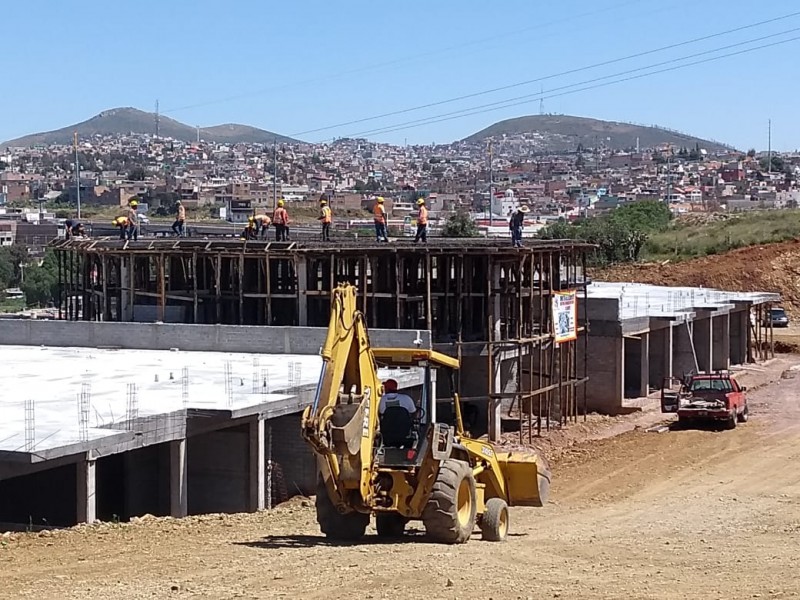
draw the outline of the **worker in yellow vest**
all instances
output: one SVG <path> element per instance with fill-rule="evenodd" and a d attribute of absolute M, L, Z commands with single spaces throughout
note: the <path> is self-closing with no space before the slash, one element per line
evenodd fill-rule
<path fill-rule="evenodd" d="M 376 235 L 376 241 L 379 242 L 383 241 L 388 242 L 386 215 L 383 197 L 378 197 L 373 209 L 374 220 Z"/>
<path fill-rule="evenodd" d="M 318 218 L 322 225 L 322 241 L 330 241 L 330 231 L 332 220 L 332 212 L 327 201 L 324 197 L 320 201 L 320 215 Z"/>
<path fill-rule="evenodd" d="M 418 209 L 417 218 L 417 230 L 414 242 L 416 243 L 420 241 L 427 244 L 428 211 L 425 205 L 425 199 L 421 197 L 417 200 Z"/>

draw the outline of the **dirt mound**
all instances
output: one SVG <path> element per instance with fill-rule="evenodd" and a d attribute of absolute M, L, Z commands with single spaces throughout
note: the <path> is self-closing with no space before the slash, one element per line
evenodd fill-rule
<path fill-rule="evenodd" d="M 621 265 L 591 272 L 591 276 L 598 281 L 633 282 L 671 286 L 691 286 L 713 288 L 724 290 L 749 292 L 756 291 L 781 293 L 783 305 L 792 316 L 800 316 L 800 286 L 798 277 L 800 273 L 800 241 L 794 241 L 742 248 L 722 254 L 709 256 L 678 263 L 646 263 Z"/>

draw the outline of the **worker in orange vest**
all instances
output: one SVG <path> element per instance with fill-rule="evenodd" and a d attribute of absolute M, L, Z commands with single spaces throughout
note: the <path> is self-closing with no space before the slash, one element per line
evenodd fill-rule
<path fill-rule="evenodd" d="M 414 242 L 416 243 L 421 240 L 423 243 L 427 243 L 428 210 L 425 205 L 425 199 L 421 197 L 417 200 L 418 209 L 417 220 L 417 230 Z"/>
<path fill-rule="evenodd" d="M 287 211 L 284 206 L 285 203 L 283 199 L 279 199 L 277 205 L 277 207 L 274 212 L 272 222 L 276 231 L 276 241 L 289 241 L 289 216 Z"/>
<path fill-rule="evenodd" d="M 386 215 L 383 197 L 378 197 L 373 209 L 374 220 L 376 235 L 376 241 L 379 242 L 383 241 L 388 242 Z"/>
<path fill-rule="evenodd" d="M 322 241 L 330 241 L 330 229 L 332 221 L 332 213 L 331 209 L 328 205 L 327 200 L 323 197 L 320 201 L 320 215 L 317 219 L 321 221 L 322 227 Z"/>

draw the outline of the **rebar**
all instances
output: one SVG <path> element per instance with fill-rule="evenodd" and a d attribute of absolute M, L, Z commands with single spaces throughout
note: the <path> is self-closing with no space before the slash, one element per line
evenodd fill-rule
<path fill-rule="evenodd" d="M 35 411 L 34 400 L 28 397 L 24 402 L 24 414 L 25 428 L 24 432 L 25 438 L 25 448 L 26 452 L 31 452 L 35 450 L 36 442 Z"/>
<path fill-rule="evenodd" d="M 126 420 L 127 428 L 129 431 L 134 429 L 134 423 L 138 418 L 138 404 L 137 383 L 128 383 L 127 386 Z"/>

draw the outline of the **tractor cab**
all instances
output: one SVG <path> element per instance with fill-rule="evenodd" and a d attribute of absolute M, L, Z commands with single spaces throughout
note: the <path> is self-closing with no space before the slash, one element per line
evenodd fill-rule
<path fill-rule="evenodd" d="M 372 350 L 377 366 L 395 369 L 417 369 L 422 375 L 421 391 L 407 393 L 403 390 L 395 391 L 391 380 L 383 381 L 384 387 L 379 404 L 379 431 L 375 443 L 375 456 L 379 467 L 415 467 L 422 463 L 432 443 L 441 446 L 443 440 L 453 439 L 448 424 L 438 423 L 436 413 L 436 392 L 437 372 L 443 368 L 451 372 L 459 367 L 459 360 L 431 350 L 378 348 Z"/>

